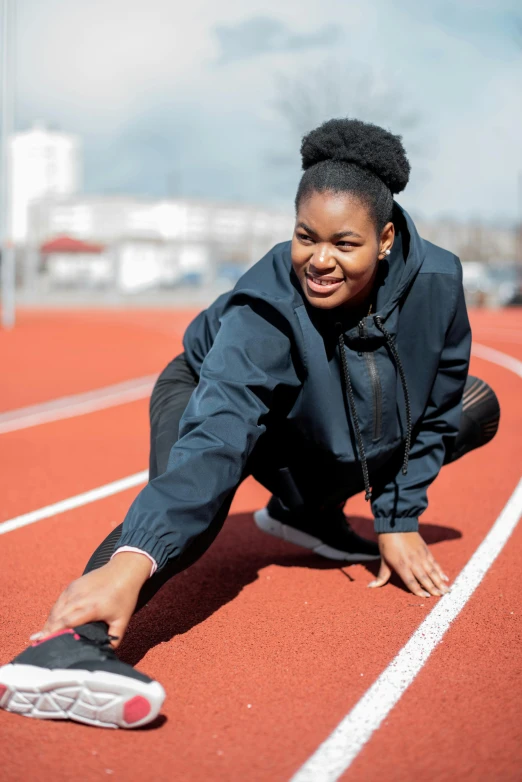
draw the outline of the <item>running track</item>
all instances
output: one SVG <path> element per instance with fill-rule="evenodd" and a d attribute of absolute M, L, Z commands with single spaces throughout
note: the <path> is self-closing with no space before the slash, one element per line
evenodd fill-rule
<path fill-rule="evenodd" d="M 522 776 L 521 636 L 522 592 L 522 524 L 517 527 L 450 628 L 380 727 L 371 725 L 376 709 L 363 710 L 361 722 L 370 724 L 371 736 L 345 771 L 335 771 L 332 759 L 342 739 L 334 732 L 404 646 L 438 602 L 436 598 L 420 600 L 394 584 L 377 591 L 365 589 L 376 568 L 353 566 L 342 569 L 256 531 L 250 514 L 266 500 L 266 492 L 250 479 L 240 489 L 227 524 L 211 550 L 190 570 L 173 580 L 133 621 L 121 650 L 123 658 L 161 680 L 168 694 L 159 723 L 143 731 L 103 731 L 69 723 L 39 722 L 1 713 L 2 779 L 100 780 L 112 776 L 124 780 L 242 780 L 267 782 L 342 779 L 354 782 L 428 780 L 520 780 Z M 146 467 L 148 446 L 146 384 L 180 349 L 182 331 L 191 314 L 154 311 L 22 312 L 16 331 L 0 334 L 2 381 L 0 389 L 1 523 L 142 471 Z M 26 645 L 28 636 L 40 628 L 52 600 L 82 569 L 94 546 L 120 521 L 138 488 L 134 487 L 0 535 L 1 663 L 6 662 Z M 421 532 L 452 579 L 458 575 L 504 510 L 521 477 L 522 376 L 476 356 L 471 369 L 496 387 L 502 406 L 501 430 L 493 443 L 442 472 L 432 491 Z M 474 335 L 476 342 L 522 361 L 522 311 L 473 314 Z M 357 528 L 371 535 L 367 505 L 358 497 L 346 506 Z M 106 402 L 121 389 L 135 389 L 135 401 Z M 81 393 L 80 402 L 95 406 L 91 413 L 69 408 Z M 45 423 L 26 419 L 36 413 L 51 416 Z M 322 744 L 315 768 L 309 762 Z"/>

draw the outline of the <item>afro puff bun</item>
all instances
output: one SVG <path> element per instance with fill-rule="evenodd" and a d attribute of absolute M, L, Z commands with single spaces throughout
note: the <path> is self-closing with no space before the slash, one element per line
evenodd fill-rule
<path fill-rule="evenodd" d="M 331 119 L 309 133 L 303 138 L 301 146 L 302 167 L 304 172 L 319 162 L 327 161 L 346 162 L 369 172 L 379 178 L 393 194 L 403 191 L 409 181 L 410 167 L 402 142 L 401 137 L 373 124 L 354 119 Z"/>

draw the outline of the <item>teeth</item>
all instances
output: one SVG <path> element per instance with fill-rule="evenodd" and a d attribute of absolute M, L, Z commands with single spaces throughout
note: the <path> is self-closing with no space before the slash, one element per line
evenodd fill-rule
<path fill-rule="evenodd" d="M 329 286 L 333 284 L 338 284 L 336 283 L 341 281 L 340 280 L 332 281 L 333 280 L 328 281 L 320 280 L 322 279 L 314 278 L 312 276 L 312 280 L 317 284 L 324 286 Z"/>

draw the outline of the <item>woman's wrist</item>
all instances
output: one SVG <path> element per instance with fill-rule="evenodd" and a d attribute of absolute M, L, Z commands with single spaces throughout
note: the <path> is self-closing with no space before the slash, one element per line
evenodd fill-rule
<path fill-rule="evenodd" d="M 116 553 L 107 564 L 113 570 L 124 575 L 125 579 L 137 584 L 141 588 L 150 576 L 151 568 L 151 563 L 148 556 L 144 554 L 136 552 L 121 551 Z"/>

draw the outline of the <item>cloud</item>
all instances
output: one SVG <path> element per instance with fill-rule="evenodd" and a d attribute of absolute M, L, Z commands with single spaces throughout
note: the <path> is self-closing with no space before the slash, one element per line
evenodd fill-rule
<path fill-rule="evenodd" d="M 68 0 L 17 0 L 17 124 L 21 129 L 37 118 L 83 136 L 86 163 L 86 185 L 90 192 L 132 192 L 162 195 L 174 191 L 189 195 L 291 205 L 299 172 L 298 142 L 292 146 L 296 171 L 266 163 L 286 149 L 288 128 L 273 109 L 282 75 L 288 82 L 305 79 L 323 63 L 329 66 L 342 94 L 346 87 L 343 65 L 348 59 L 383 74 L 383 83 L 391 88 L 371 91 L 348 110 L 395 128 L 391 118 L 398 116 L 397 91 L 404 95 L 404 104 L 422 117 L 422 154 L 413 161 L 413 178 L 402 200 L 412 210 L 428 215 L 445 212 L 517 218 L 516 171 L 522 170 L 520 87 L 522 58 L 504 21 L 521 0 L 434 0 L 428 5 L 412 0 L 368 0 L 241 0 L 192 0 L 184 5 L 167 0 Z M 301 102 L 321 107 L 324 97 L 311 80 Z M 405 132 L 407 151 L 413 153 L 413 145 Z"/>
<path fill-rule="evenodd" d="M 265 54 L 269 54 L 300 51 L 314 47 L 322 47 L 338 41 L 340 33 L 339 28 L 332 24 L 328 24 L 311 33 L 295 33 L 283 22 L 273 17 L 265 16 L 256 16 L 234 25 L 215 25 L 214 31 L 220 46 L 220 52 L 219 63 L 225 63 L 244 59 Z"/>

